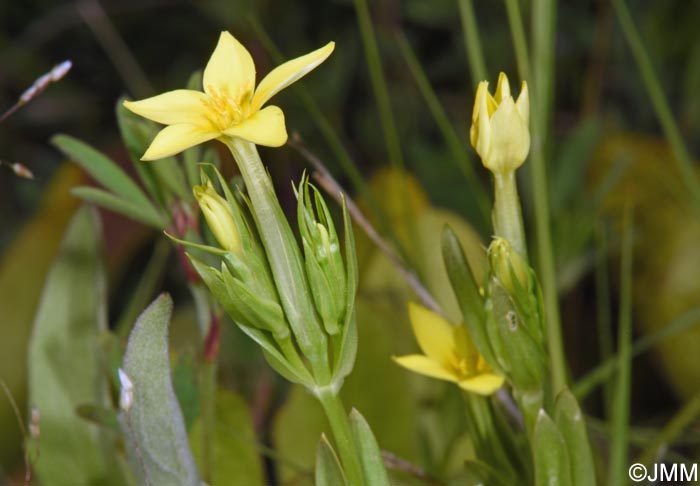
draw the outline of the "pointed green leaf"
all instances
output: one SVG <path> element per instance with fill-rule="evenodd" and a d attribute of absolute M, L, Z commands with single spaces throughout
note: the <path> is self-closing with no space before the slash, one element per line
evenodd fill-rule
<path fill-rule="evenodd" d="M 360 460 L 366 484 L 374 486 L 389 486 L 389 480 L 380 449 L 368 423 L 360 413 L 354 408 L 350 414 L 351 427 L 354 441 L 360 457 Z"/>
<path fill-rule="evenodd" d="M 449 226 L 445 226 L 442 235 L 442 250 L 445 267 L 462 312 L 463 318 L 480 353 L 491 367 L 496 370 L 500 369 L 499 364 L 489 342 L 486 330 L 486 317 L 484 309 L 483 299 L 480 293 L 458 238 L 454 232 Z"/>
<path fill-rule="evenodd" d="M 166 294 L 162 294 L 141 314 L 130 335 L 122 369 L 133 385 L 133 395 L 130 406 L 119 414 L 119 418 L 128 458 L 134 473 L 140 484 L 171 486 L 182 485 L 199 486 L 199 478 L 190 449 L 180 406 L 177 401 L 171 380 L 168 347 L 168 330 L 173 306 L 171 298 Z M 122 383 L 122 394 L 126 388 Z"/>
<path fill-rule="evenodd" d="M 544 410 L 540 410 L 534 427 L 533 448 L 535 471 L 535 486 L 573 486 L 570 469 L 570 461 L 579 458 L 570 458 L 567 449 L 566 444 L 556 425 Z"/>
<path fill-rule="evenodd" d="M 128 218 L 135 220 L 162 230 L 165 226 L 165 221 L 155 210 L 151 210 L 141 207 L 129 200 L 122 198 L 102 189 L 92 187 L 82 186 L 71 189 L 71 193 L 75 196 L 83 200 L 97 205 L 123 215 Z"/>
<path fill-rule="evenodd" d="M 315 479 L 316 486 L 342 486 L 347 484 L 346 479 L 339 460 L 334 450 L 324 434 L 323 434 L 319 443 L 316 456 Z"/>
<path fill-rule="evenodd" d="M 98 151 L 78 139 L 65 135 L 57 135 L 52 138 L 52 143 L 71 160 L 80 166 L 106 188 L 115 194 L 121 196 L 139 206 L 148 207 L 152 209 L 151 202 L 134 182 L 117 164 Z"/>
<path fill-rule="evenodd" d="M 558 395 L 555 402 L 554 420 L 564 439 L 571 461 L 571 475 L 573 479 L 573 486 L 592 486 L 596 485 L 595 471 L 592 454 L 586 428 L 584 417 L 574 396 L 568 389 L 564 389 Z"/>
<path fill-rule="evenodd" d="M 124 480 L 115 461 L 117 454 L 115 442 L 116 435 L 81 418 L 75 411 L 81 404 L 89 403 L 101 407 L 109 407 L 108 382 L 100 367 L 98 337 L 101 331 L 106 329 L 106 310 L 105 279 L 100 257 L 101 247 L 99 223 L 95 212 L 86 207 L 76 212 L 68 228 L 57 257 L 49 272 L 35 318 L 28 356 L 29 372 L 29 401 L 41 414 L 40 452 L 33 466 L 36 476 L 45 484 L 121 484 Z"/>

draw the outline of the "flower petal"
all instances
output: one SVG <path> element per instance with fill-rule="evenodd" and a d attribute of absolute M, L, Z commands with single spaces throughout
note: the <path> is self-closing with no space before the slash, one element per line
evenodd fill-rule
<path fill-rule="evenodd" d="M 481 155 L 489 169 L 504 172 L 516 169 L 523 163 L 528 154 L 530 146 L 530 136 L 527 124 L 521 117 L 512 98 L 511 96 L 502 101 L 491 119 L 491 129 L 492 139 L 485 157 Z"/>
<path fill-rule="evenodd" d="M 455 352 L 455 346 L 453 330 L 453 326 L 440 316 L 426 308 L 409 301 L 409 315 L 415 336 L 420 347 L 427 357 L 439 363 L 445 363 Z"/>
<path fill-rule="evenodd" d="M 143 117 L 159 123 L 169 125 L 181 123 L 192 124 L 208 123 L 206 117 L 207 111 L 206 106 L 207 96 L 203 93 L 191 90 L 179 89 L 141 100 L 137 101 L 124 101 L 124 107 Z"/>
<path fill-rule="evenodd" d="M 228 32 L 224 31 L 221 34 L 217 45 L 203 73 L 203 87 L 205 92 L 211 96 L 221 96 L 228 97 L 238 103 L 246 93 L 252 94 L 255 86 L 255 67 L 251 56 L 244 46 L 239 42 Z"/>
<path fill-rule="evenodd" d="M 284 115 L 282 111 L 279 107 L 271 105 L 259 111 L 241 123 L 230 128 L 224 131 L 225 134 L 234 137 L 238 137 L 259 145 L 274 147 L 278 147 L 285 144 L 287 140 L 287 134 L 285 124 Z"/>
<path fill-rule="evenodd" d="M 196 126 L 187 124 L 176 124 L 165 127 L 158 133 L 141 159 L 147 161 L 161 159 L 181 152 L 191 147 L 215 138 L 220 134 L 212 130 L 204 130 Z"/>
<path fill-rule="evenodd" d="M 397 357 L 393 357 L 393 360 L 402 366 L 414 372 L 435 378 L 454 382 L 458 382 L 455 376 L 447 371 L 436 362 L 423 355 L 406 355 L 408 356 Z"/>
<path fill-rule="evenodd" d="M 458 384 L 462 389 L 482 395 L 491 395 L 503 386 L 504 381 L 504 377 L 491 373 L 483 373 L 458 382 Z"/>
<path fill-rule="evenodd" d="M 521 89 L 518 98 L 516 102 L 516 108 L 521 117 L 527 125 L 529 122 L 529 93 L 527 84 L 524 80 L 521 85 Z"/>
<path fill-rule="evenodd" d="M 509 82 L 507 77 L 504 72 L 500 72 L 498 80 L 496 90 L 494 97 L 496 104 L 500 104 L 506 98 L 511 96 Z"/>
<path fill-rule="evenodd" d="M 252 103 L 252 109 L 257 110 L 261 107 L 273 96 L 277 93 L 302 77 L 319 65 L 334 51 L 335 42 L 330 42 L 326 45 L 308 54 L 286 62 L 271 71 L 260 83 L 256 90 Z"/>

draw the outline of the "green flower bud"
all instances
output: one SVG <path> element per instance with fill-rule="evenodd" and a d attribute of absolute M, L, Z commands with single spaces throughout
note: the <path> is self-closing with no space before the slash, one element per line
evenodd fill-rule
<path fill-rule="evenodd" d="M 240 235 L 229 203 L 217 193 L 212 184 L 209 181 L 206 185 L 194 186 L 193 191 L 194 195 L 198 202 L 207 223 L 214 236 L 221 247 L 229 252 L 237 254 L 241 254 L 241 244 Z"/>
<path fill-rule="evenodd" d="M 530 276 L 529 267 L 520 254 L 512 248 L 507 239 L 495 237 L 488 249 L 488 256 L 491 269 L 494 276 L 498 279 L 509 294 L 514 295 L 524 292 L 529 292 L 530 288 Z"/>
<path fill-rule="evenodd" d="M 347 300 L 345 267 L 340 249 L 340 245 L 337 233 L 328 208 L 319 191 L 304 178 L 297 191 L 298 203 L 298 222 L 304 250 L 306 272 L 308 277 L 312 295 L 316 309 L 323 321 L 325 330 L 332 336 L 339 332 L 345 315 Z M 313 191 L 313 204 L 312 202 L 311 191 Z"/>

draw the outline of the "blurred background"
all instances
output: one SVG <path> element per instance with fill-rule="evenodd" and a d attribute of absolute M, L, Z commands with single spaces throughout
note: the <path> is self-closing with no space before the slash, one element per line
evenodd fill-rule
<path fill-rule="evenodd" d="M 27 344 L 45 276 L 72 212 L 81 204 L 68 191 L 89 179 L 48 142 L 57 132 L 75 136 L 111 157 L 134 174 L 116 123 L 115 106 L 119 97 L 140 98 L 185 86 L 192 73 L 204 67 L 222 30 L 229 30 L 253 53 L 260 80 L 273 66 L 334 40 L 337 47 L 331 58 L 299 84 L 279 94 L 274 103 L 284 108 L 288 126 L 360 202 L 369 218 L 448 309 L 456 306 L 439 267 L 439 230 L 449 220 L 477 250 L 489 241 L 490 179 L 467 142 L 477 75 L 468 53 L 463 2 L 452 0 L 370 0 L 368 25 L 351 0 L 314 1 L 206 0 L 194 2 L 161 0 L 64 2 L 28 0 L 0 2 L 0 113 L 10 108 L 36 78 L 67 58 L 74 64 L 69 74 L 0 125 L 0 240 L 0 376 L 25 414 Z M 634 360 L 632 398 L 633 447 L 640 447 L 700 391 L 700 330 L 696 327 L 700 302 L 700 224 L 649 95 L 611 5 L 605 0 L 559 2 L 556 20 L 551 122 L 546 150 L 552 228 L 567 358 L 573 384 L 612 355 L 619 310 L 620 214 L 629 201 L 635 208 L 632 318 L 636 337 L 652 349 Z M 423 444 L 432 444 L 442 416 L 430 397 L 450 392 L 397 369 L 388 357 L 414 349 L 404 308 L 411 292 L 385 259 L 358 231 L 361 269 L 360 348 L 357 370 L 347 383 L 348 406 L 360 406 L 386 449 L 430 471 L 440 469 Z M 321 422 L 301 390 L 287 388 L 264 365 L 257 349 L 229 325 L 221 353 L 222 381 L 247 404 L 258 442 L 277 449 L 287 470 L 275 473 L 293 483 L 309 468 Z M 690 155 L 700 151 L 700 2 L 628 0 L 628 5 Z M 162 236 L 124 217 L 101 210 L 108 277 L 110 323 L 118 320 Z M 494 87 L 499 71 L 507 72 L 517 94 L 519 77 L 506 10 L 502 2 L 473 2 L 487 77 Z M 177 311 L 172 340 L 179 359 L 197 352 L 188 341 L 188 323 L 194 312 L 175 254 L 168 254 L 158 276 L 158 289 L 173 293 Z M 287 209 L 296 207 L 290 184 L 310 165 L 295 147 L 261 151 Z M 7 395 L 0 393 L 0 479 L 15 477 L 21 466 L 21 433 Z M 594 441 L 606 443 L 606 395 L 595 388 L 582 403 L 594 422 Z M 378 96 L 363 32 L 369 25 L 375 37 L 387 92 Z M 526 166 L 519 174 L 527 230 L 535 249 L 531 180 Z M 672 445 L 678 454 L 694 455 L 700 438 L 697 425 Z M 18 177 L 8 165 L 21 162 L 35 175 L 33 179 Z M 386 137 L 387 117 L 381 106 L 389 107 L 396 138 Z M 530 21 L 527 1 L 520 3 L 528 26 Z M 406 394 L 418 397 L 414 404 L 403 399 Z"/>

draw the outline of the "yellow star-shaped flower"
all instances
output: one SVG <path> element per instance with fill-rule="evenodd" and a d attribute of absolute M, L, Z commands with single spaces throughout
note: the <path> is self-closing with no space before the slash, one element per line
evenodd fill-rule
<path fill-rule="evenodd" d="M 222 32 L 217 45 L 203 73 L 203 92 L 184 89 L 176 90 L 135 102 L 125 101 L 124 106 L 136 114 L 167 126 L 159 132 L 142 158 L 144 160 L 155 160 L 179 153 L 191 147 L 210 140 L 225 137 L 240 138 L 256 144 L 274 147 L 283 145 L 287 139 L 283 110 L 276 106 L 262 107 L 271 97 L 309 72 L 326 59 L 334 49 L 333 41 L 310 53 L 282 64 L 270 72 L 256 88 L 256 71 L 251 55 L 229 32 Z"/>
<path fill-rule="evenodd" d="M 417 373 L 458 384 L 462 389 L 482 395 L 490 395 L 499 389 L 504 383 L 504 378 L 493 372 L 478 351 L 464 325 L 454 326 L 437 314 L 417 304 L 409 303 L 409 316 L 415 336 L 424 355 L 411 355 L 393 358 L 397 363 L 406 368 Z"/>

